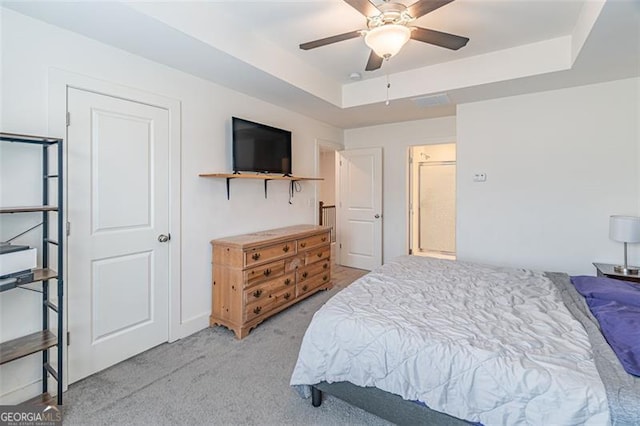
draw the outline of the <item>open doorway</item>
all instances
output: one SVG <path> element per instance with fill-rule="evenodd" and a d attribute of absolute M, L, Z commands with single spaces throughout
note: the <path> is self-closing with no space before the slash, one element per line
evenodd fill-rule
<path fill-rule="evenodd" d="M 332 227 L 331 236 L 331 255 L 333 260 L 337 263 L 336 240 L 337 242 L 338 229 L 336 217 L 336 173 L 337 151 L 341 150 L 342 146 L 334 142 L 322 140 L 317 140 L 317 176 L 324 178 L 319 183 L 317 189 L 317 223 L 321 225 Z"/>
<path fill-rule="evenodd" d="M 443 258 L 455 259 L 456 253 L 455 241 L 456 237 L 456 147 L 454 143 L 410 147 L 409 164 L 410 176 L 409 201 L 410 221 L 409 250 L 411 254 Z"/>

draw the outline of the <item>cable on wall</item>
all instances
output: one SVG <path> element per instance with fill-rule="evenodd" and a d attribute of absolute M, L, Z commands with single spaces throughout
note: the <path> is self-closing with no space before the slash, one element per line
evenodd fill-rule
<path fill-rule="evenodd" d="M 292 203 L 293 197 L 295 192 L 301 192 L 302 188 L 302 186 L 300 182 L 296 181 L 291 181 L 291 184 L 289 190 L 289 204 L 294 204 Z"/>

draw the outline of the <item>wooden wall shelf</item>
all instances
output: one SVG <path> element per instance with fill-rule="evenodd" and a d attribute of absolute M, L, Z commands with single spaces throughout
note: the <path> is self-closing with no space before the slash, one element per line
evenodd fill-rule
<path fill-rule="evenodd" d="M 290 181 L 291 185 L 291 196 L 293 196 L 294 183 L 298 181 L 321 181 L 325 178 L 276 175 L 264 174 L 256 174 L 212 173 L 200 173 L 199 177 L 216 178 L 222 178 L 226 179 L 227 199 L 230 199 L 229 181 L 233 179 L 247 179 L 260 180 L 264 181 L 264 190 L 265 198 L 267 198 L 267 183 L 272 180 Z"/>

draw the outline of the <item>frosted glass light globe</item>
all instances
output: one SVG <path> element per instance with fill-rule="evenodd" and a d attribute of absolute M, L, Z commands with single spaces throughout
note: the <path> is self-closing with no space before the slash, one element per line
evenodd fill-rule
<path fill-rule="evenodd" d="M 372 49 L 379 57 L 387 59 L 397 54 L 409 39 L 412 31 L 407 27 L 403 25 L 387 24 L 369 30 L 365 36 L 365 44 Z"/>

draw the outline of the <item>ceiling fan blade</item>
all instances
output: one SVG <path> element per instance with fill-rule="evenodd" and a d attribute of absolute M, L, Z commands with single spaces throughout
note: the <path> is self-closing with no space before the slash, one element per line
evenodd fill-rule
<path fill-rule="evenodd" d="M 366 17 L 370 17 L 379 15 L 381 13 L 379 9 L 372 3 L 368 0 L 344 0 L 344 1 Z"/>
<path fill-rule="evenodd" d="M 407 11 L 411 17 L 416 19 L 452 2 L 453 0 L 420 0 L 408 7 Z"/>
<path fill-rule="evenodd" d="M 357 30 L 337 35 L 305 43 L 299 45 L 299 48 L 303 50 L 307 50 L 319 47 L 338 42 L 361 36 L 362 33 L 361 30 Z"/>
<path fill-rule="evenodd" d="M 383 58 L 379 57 L 372 49 L 366 66 L 365 71 L 373 71 L 378 69 L 382 66 L 383 60 Z"/>
<path fill-rule="evenodd" d="M 423 28 L 417 27 L 411 27 L 412 30 L 411 35 L 411 39 L 454 50 L 457 50 L 466 45 L 469 40 L 469 38 Z"/>

